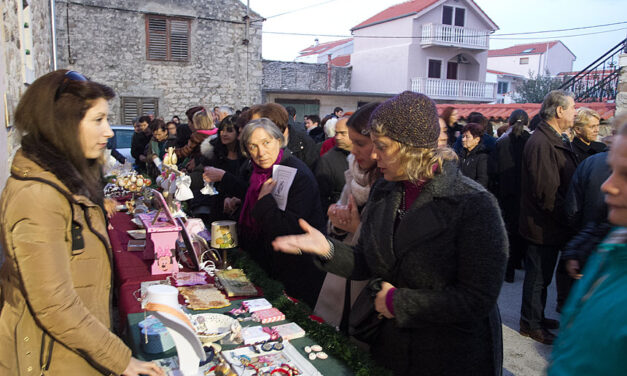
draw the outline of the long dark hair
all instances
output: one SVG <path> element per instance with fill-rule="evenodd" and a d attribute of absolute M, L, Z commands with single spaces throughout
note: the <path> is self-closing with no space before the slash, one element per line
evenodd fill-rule
<path fill-rule="evenodd" d="M 525 127 L 529 122 L 529 116 L 525 111 L 521 109 L 516 109 L 518 110 L 513 111 L 510 116 L 508 122 L 509 126 L 512 128 L 510 134 L 515 137 L 519 137 L 523 132 Z"/>
<path fill-rule="evenodd" d="M 455 110 L 455 108 L 450 106 L 446 107 L 446 109 L 445 107 L 440 116 L 445 122 L 447 125 L 447 126 L 451 127 L 453 125 L 450 121 L 451 116 Z"/>
<path fill-rule="evenodd" d="M 239 135 L 240 130 L 237 124 L 237 117 L 232 115 L 228 115 L 219 123 L 218 132 L 218 137 L 210 141 L 214 147 L 214 155 L 217 160 L 226 160 L 228 156 L 228 149 L 227 145 L 223 144 L 220 136 L 219 138 L 219 133 L 225 128 L 230 127 L 234 128 L 237 135 Z M 243 158 L 238 138 L 236 136 L 235 143 L 235 148 L 237 155 L 238 159 Z"/>
<path fill-rule="evenodd" d="M 114 91 L 107 86 L 91 81 L 78 80 L 66 70 L 58 70 L 40 77 L 30 85 L 20 100 L 15 112 L 15 126 L 22 138 L 21 143 L 24 154 L 52 173 L 67 186 L 72 193 L 85 195 L 98 204 L 103 202 L 102 187 L 100 183 L 102 160 L 96 159 L 87 159 L 84 154 L 79 135 L 79 123 L 97 99 L 109 100 L 115 96 Z"/>

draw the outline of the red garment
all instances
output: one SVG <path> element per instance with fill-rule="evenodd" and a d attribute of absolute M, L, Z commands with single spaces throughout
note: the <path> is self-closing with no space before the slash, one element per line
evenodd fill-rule
<path fill-rule="evenodd" d="M 329 138 L 323 142 L 320 151 L 320 156 L 324 155 L 324 154 L 330 150 L 332 150 L 336 145 L 336 143 L 335 138 Z"/>

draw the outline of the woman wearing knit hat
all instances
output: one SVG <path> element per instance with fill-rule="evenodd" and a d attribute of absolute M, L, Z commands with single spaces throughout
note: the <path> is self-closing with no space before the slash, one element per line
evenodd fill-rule
<path fill-rule="evenodd" d="M 374 300 L 374 307 L 381 319 L 378 333 L 370 343 L 373 356 L 397 375 L 417 374 L 434 375 L 468 374 L 475 375 L 500 375 L 502 364 L 502 335 L 497 299 L 503 279 L 507 254 L 505 230 L 495 198 L 478 184 L 459 173 L 455 155 L 449 148 L 436 148 L 440 132 L 435 103 L 423 94 L 404 92 L 380 105 L 371 116 L 371 137 L 374 144 L 373 157 L 385 178 L 375 182 L 364 211 L 360 238 L 354 247 L 326 237 L 301 219 L 301 226 L 306 234 L 278 237 L 273 243 L 275 250 L 295 254 L 306 252 L 317 256 L 317 264 L 324 270 L 353 280 L 382 279 L 381 288 Z"/>

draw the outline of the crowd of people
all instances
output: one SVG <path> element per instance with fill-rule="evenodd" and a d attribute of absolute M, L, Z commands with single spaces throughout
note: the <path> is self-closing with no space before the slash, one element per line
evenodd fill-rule
<path fill-rule="evenodd" d="M 406 91 L 386 101 L 366 104 L 349 113 L 338 107 L 325 117 L 310 113 L 297 123 L 295 109 L 270 102 L 243 108 L 195 106 L 186 111 L 187 124 L 174 115 L 169 122 L 150 114 L 135 119 L 131 151 L 137 171 L 157 177 L 167 149 L 173 147 L 179 169 L 189 174 L 194 198 L 187 203 L 188 213 L 209 223 L 221 219 L 237 220 L 241 246 L 295 298 L 313 308 L 314 313 L 343 332 L 361 339 L 377 361 L 397 374 L 454 374 L 501 375 L 503 360 L 501 324 L 497 300 L 503 282 L 513 282 L 516 268 L 525 268 L 519 333 L 542 343 L 552 345 L 560 323 L 545 317 L 547 289 L 555 273 L 559 307 L 570 326 L 561 330 L 549 372 L 553 375 L 566 375 L 574 369 L 590 369 L 603 339 L 595 332 L 606 316 L 625 326 L 625 294 L 609 302 L 607 294 L 621 295 L 616 284 L 624 280 L 627 167 L 627 118 L 615 120 L 618 133 L 610 149 L 597 140 L 600 116 L 588 108 L 575 109 L 573 97 L 562 91 L 549 92 L 535 121 L 523 110 L 515 110 L 495 138 L 487 118 L 475 111 L 462 120 L 454 107 L 446 107 L 439 115 L 434 102 L 425 95 Z M 0 332 L 0 369 L 9 373 L 24 367 L 55 373 L 82 374 L 162 375 L 154 364 L 133 359 L 127 346 L 110 331 L 111 258 L 106 229 L 106 213 L 100 178 L 103 151 L 113 134 L 106 120 L 112 90 L 73 71 L 60 70 L 41 77 L 27 89 L 16 111 L 16 126 L 24 137 L 0 203 L 2 244 L 6 260 L 2 266 L 2 310 Z M 283 209 L 272 194 L 277 182 L 272 179 L 274 166 L 286 166 L 296 171 Z M 609 375 L 621 367 L 611 356 L 625 350 L 624 339 L 617 338 L 615 352 L 603 354 Z M 360 317 L 372 313 L 375 320 L 368 336 L 362 335 Z M 204 184 L 213 183 L 218 195 L 203 195 Z M 595 339 L 582 346 L 576 340 L 584 333 Z"/>

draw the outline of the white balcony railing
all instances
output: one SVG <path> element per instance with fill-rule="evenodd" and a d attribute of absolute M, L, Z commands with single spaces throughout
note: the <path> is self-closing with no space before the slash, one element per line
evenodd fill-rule
<path fill-rule="evenodd" d="M 434 99 L 458 100 L 475 101 L 494 101 L 496 97 L 496 83 L 490 83 L 473 81 L 441 79 L 418 77 L 420 78 L 413 78 L 411 84 L 412 91 L 422 93 Z"/>
<path fill-rule="evenodd" d="M 439 24 L 428 23 L 422 25 L 422 30 L 421 45 L 425 46 L 434 45 L 451 46 L 475 49 L 489 49 L 489 40 L 488 33 L 484 30 L 479 30 L 456 26 Z"/>

